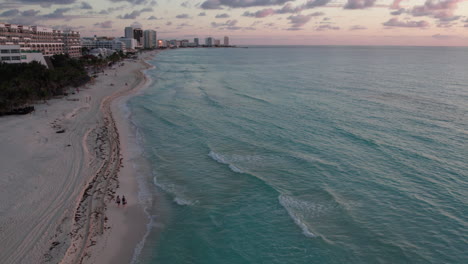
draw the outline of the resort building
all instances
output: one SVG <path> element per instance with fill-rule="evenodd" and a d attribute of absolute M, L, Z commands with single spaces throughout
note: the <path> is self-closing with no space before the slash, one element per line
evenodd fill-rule
<path fill-rule="evenodd" d="M 157 47 L 157 32 L 153 30 L 145 30 L 144 33 L 144 45 L 143 45 L 145 49 L 153 49 Z"/>
<path fill-rule="evenodd" d="M 64 45 L 64 53 L 69 55 L 70 57 L 75 58 L 82 56 L 80 36 L 79 32 L 75 31 L 64 31 L 66 32 L 62 32 Z"/>
<path fill-rule="evenodd" d="M 20 45 L 0 45 L 0 63 L 29 63 L 35 61 L 39 62 L 48 68 L 46 61 L 42 53 L 38 51 L 26 50 L 21 50 Z"/>
<path fill-rule="evenodd" d="M 199 46 L 199 38 L 194 38 L 194 40 L 195 46 Z"/>
<path fill-rule="evenodd" d="M 66 53 L 73 57 L 77 57 L 81 56 L 81 45 L 79 32 L 75 31 L 62 31 L 44 27 L 9 24 L 0 23 L 0 45 L 19 45 L 21 50 L 29 50 L 42 52 L 43 56 L 51 56 L 57 54 L 62 54 Z"/>
<path fill-rule="evenodd" d="M 224 46 L 229 46 L 229 38 L 230 37 L 226 36 L 224 38 Z"/>

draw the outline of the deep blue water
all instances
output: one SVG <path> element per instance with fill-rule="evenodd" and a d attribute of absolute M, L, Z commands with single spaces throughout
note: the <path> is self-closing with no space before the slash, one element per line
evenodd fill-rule
<path fill-rule="evenodd" d="M 151 63 L 157 67 L 146 72 L 154 81 L 144 92 L 129 101 L 132 119 L 142 137 L 141 143 L 152 171 L 145 175 L 147 187 L 154 191 L 158 206 L 149 209 L 155 221 L 137 263 L 177 264 L 182 263 L 458 263 L 468 263 L 468 48 L 377 47 L 259 47 L 246 49 L 182 49 L 161 52 Z"/>

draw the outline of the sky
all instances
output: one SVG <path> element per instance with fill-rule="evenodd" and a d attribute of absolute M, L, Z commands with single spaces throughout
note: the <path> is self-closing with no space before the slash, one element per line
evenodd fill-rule
<path fill-rule="evenodd" d="M 232 44 L 241 45 L 397 45 L 424 46 L 468 46 L 468 0 L 189 0 L 27 0 L 0 0 L 0 23 L 8 23 L 45 26 L 60 29 L 70 29 L 80 31 L 82 36 L 107 36 L 118 37 L 124 35 L 124 27 L 131 26 L 157 30 L 159 39 L 192 39 L 197 36 L 202 39 L 209 36 L 219 39 L 229 35 Z"/>

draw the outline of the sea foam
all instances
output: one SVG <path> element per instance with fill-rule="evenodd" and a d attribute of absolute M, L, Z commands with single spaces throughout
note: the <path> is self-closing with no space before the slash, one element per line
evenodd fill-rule
<path fill-rule="evenodd" d="M 233 172 L 240 173 L 245 173 L 241 169 L 234 165 L 230 163 L 226 156 L 219 154 L 213 151 L 210 151 L 208 155 L 209 156 L 214 160 L 222 164 L 228 165 L 228 166 Z"/>
<path fill-rule="evenodd" d="M 305 201 L 299 201 L 289 196 L 285 195 L 280 195 L 278 198 L 280 203 L 287 211 L 290 216 L 296 224 L 297 225 L 302 229 L 304 235 L 308 237 L 316 237 L 316 235 L 310 231 L 309 227 L 304 219 L 304 214 L 302 214 L 299 211 L 301 208 L 304 209 L 308 207 L 308 203 L 307 205 Z"/>

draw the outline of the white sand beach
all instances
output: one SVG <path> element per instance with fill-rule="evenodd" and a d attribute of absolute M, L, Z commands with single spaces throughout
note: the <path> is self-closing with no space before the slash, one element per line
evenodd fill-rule
<path fill-rule="evenodd" d="M 146 229 L 147 218 L 138 202 L 138 187 L 136 179 L 129 162 L 130 157 L 126 152 L 130 130 L 129 125 L 123 114 L 116 105 L 115 100 L 130 95 L 145 84 L 145 78 L 141 71 L 149 67 L 143 60 L 155 56 L 155 51 L 142 54 L 138 60 L 124 60 L 125 65 L 106 70 L 97 77 L 94 83 L 79 88 L 75 93 L 62 98 L 49 100 L 46 104 L 35 105 L 36 111 L 31 114 L 23 116 L 9 116 L 0 118 L 0 165 L 1 171 L 0 184 L 0 200 L 0 258 L 2 263 L 130 263 L 135 246 L 142 238 Z M 129 204 L 118 208 L 114 200 L 116 195 L 126 195 Z M 65 133 L 55 133 L 63 129 Z"/>

